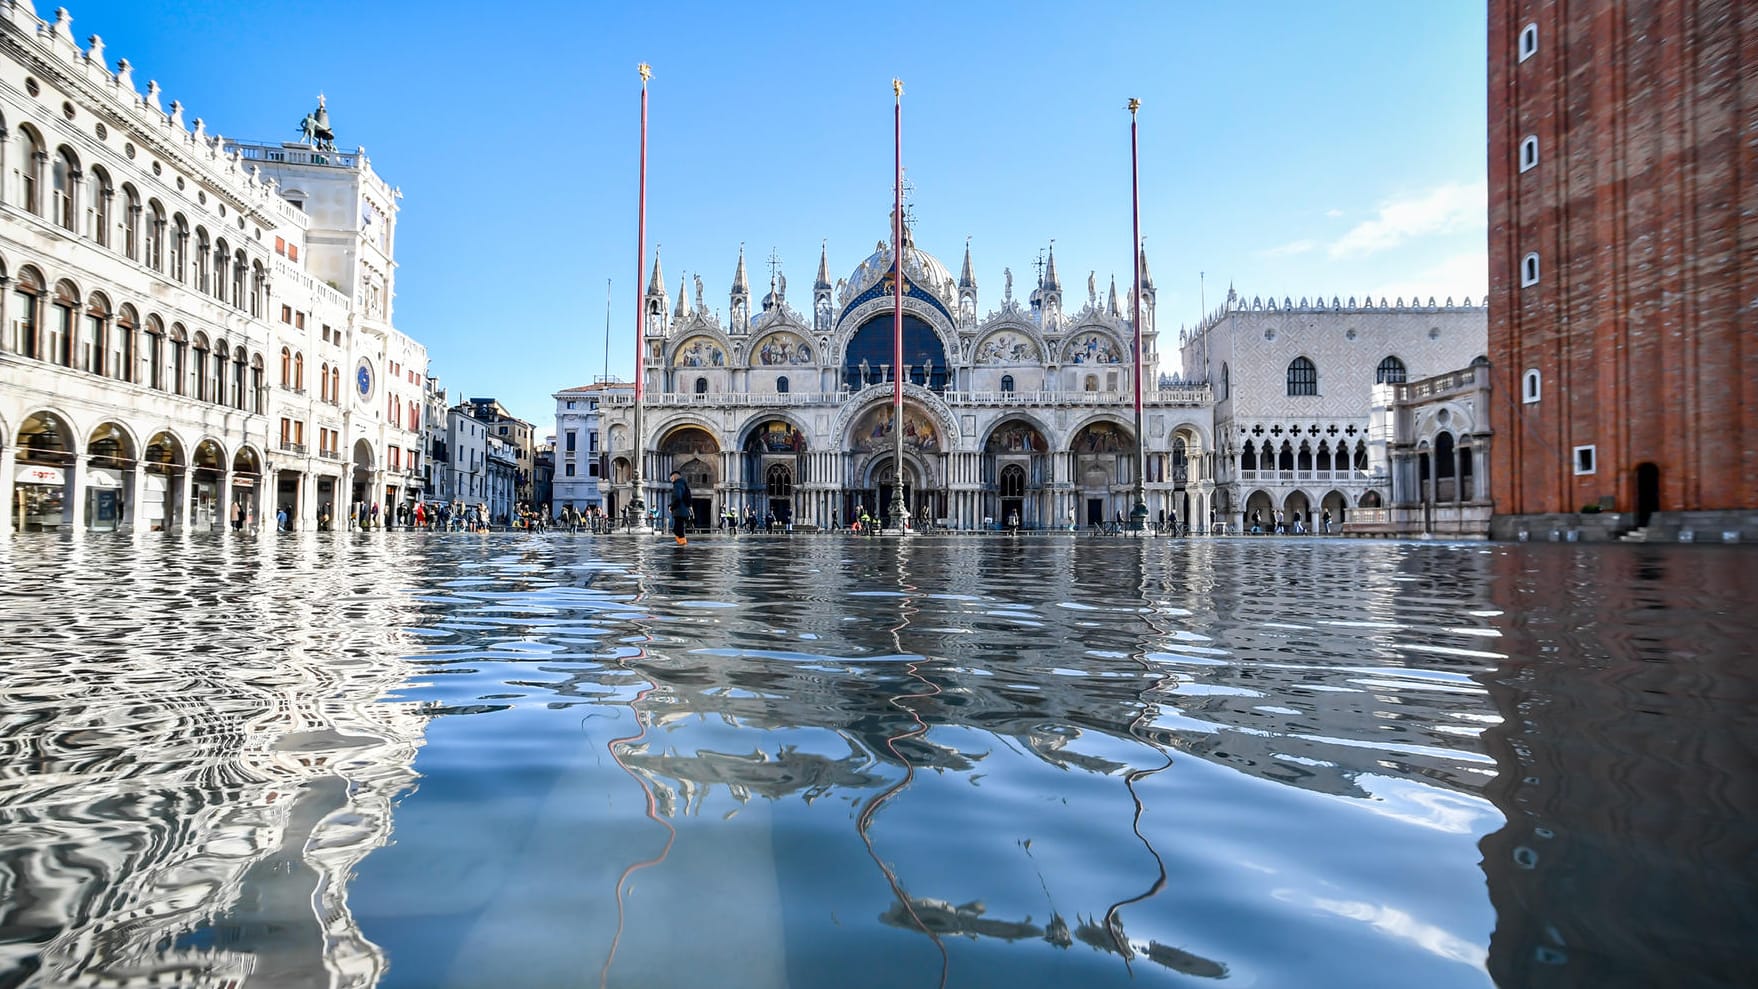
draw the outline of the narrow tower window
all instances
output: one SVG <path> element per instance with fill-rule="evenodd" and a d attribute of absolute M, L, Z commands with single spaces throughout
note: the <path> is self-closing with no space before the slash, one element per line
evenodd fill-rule
<path fill-rule="evenodd" d="M 1541 397 L 1541 373 L 1536 369 L 1529 369 L 1524 372 L 1522 388 L 1522 399 L 1525 404 L 1537 403 Z"/>
<path fill-rule="evenodd" d="M 1520 145 L 1519 166 L 1521 173 L 1534 168 L 1538 164 L 1539 150 L 1538 138 L 1534 135 L 1525 137 Z"/>
<path fill-rule="evenodd" d="M 1528 253 L 1523 259 L 1521 266 L 1521 281 L 1522 287 L 1529 287 L 1538 283 L 1540 275 L 1540 264 L 1538 252 Z"/>
<path fill-rule="evenodd" d="M 1529 23 L 1522 30 L 1519 36 L 1518 49 L 1518 59 L 1522 63 L 1537 53 L 1538 47 L 1538 28 L 1536 23 Z"/>

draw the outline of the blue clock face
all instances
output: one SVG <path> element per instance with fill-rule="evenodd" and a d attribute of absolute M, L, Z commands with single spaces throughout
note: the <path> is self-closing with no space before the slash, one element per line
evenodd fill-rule
<path fill-rule="evenodd" d="M 362 396 L 370 396 L 372 383 L 371 371 L 366 365 L 362 364 L 357 370 L 357 382 L 359 391 Z"/>

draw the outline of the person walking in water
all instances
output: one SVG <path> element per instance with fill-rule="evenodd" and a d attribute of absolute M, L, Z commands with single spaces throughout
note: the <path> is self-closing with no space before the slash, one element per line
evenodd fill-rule
<path fill-rule="evenodd" d="M 676 542 L 680 546 L 687 545 L 686 528 L 689 517 L 691 497 L 691 491 L 680 471 L 675 469 L 670 473 L 671 487 L 671 499 L 672 527 Z"/>

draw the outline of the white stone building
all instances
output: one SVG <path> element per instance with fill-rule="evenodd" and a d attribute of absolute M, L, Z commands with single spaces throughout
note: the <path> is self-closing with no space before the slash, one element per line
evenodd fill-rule
<path fill-rule="evenodd" d="M 439 500 L 465 505 L 486 502 L 488 497 L 487 464 L 488 426 L 472 416 L 473 407 L 466 403 L 447 410 L 446 447 L 442 479 L 438 493 Z"/>
<path fill-rule="evenodd" d="M 1214 522 L 1238 531 L 1256 514 L 1267 530 L 1280 510 L 1291 530 L 1297 515 L 1309 528 L 1329 510 L 1334 526 L 1341 526 L 1357 508 L 1381 508 L 1390 500 L 1390 478 L 1371 451 L 1370 421 L 1375 383 L 1399 383 L 1434 376 L 1482 361 L 1487 341 L 1487 311 L 1483 305 L 1388 300 L 1247 300 L 1230 290 L 1226 302 L 1192 331 L 1180 333 L 1186 375 L 1214 383 L 1215 462 Z"/>
<path fill-rule="evenodd" d="M 552 396 L 556 402 L 555 472 L 552 484 L 553 497 L 552 514 L 570 506 L 581 511 L 591 508 L 603 508 L 605 503 L 605 468 L 601 404 L 609 395 L 631 400 L 633 393 L 632 382 L 601 381 L 559 392 Z"/>
<path fill-rule="evenodd" d="M 681 469 L 696 495 L 695 518 L 715 519 L 725 506 L 809 525 L 845 524 L 859 507 L 882 516 L 891 501 L 894 464 L 892 248 L 882 241 L 848 278 L 831 284 L 827 253 L 821 256 L 807 313 L 789 305 L 786 277 L 772 268 L 769 292 L 754 311 L 743 256 L 738 259 L 725 319 L 708 309 L 700 277 L 680 285 L 672 306 L 656 258 L 646 294 L 646 332 L 642 363 L 646 392 L 641 478 L 645 505 L 663 505 L 669 470 Z M 938 259 L 915 247 L 906 229 L 904 259 L 904 495 L 914 519 L 965 529 L 1017 519 L 1024 528 L 1095 524 L 1130 511 L 1137 471 L 1133 402 L 1133 327 L 1114 280 L 1101 299 L 1096 274 L 1088 276 L 1085 297 L 1065 300 L 1053 253 L 1027 300 L 1014 297 L 1011 272 L 997 305 L 982 316 L 967 245 L 962 275 L 956 279 Z M 1201 469 L 1211 438 L 1210 390 L 1202 384 L 1161 383 L 1152 279 L 1144 276 L 1142 297 L 1146 495 L 1150 518 L 1206 513 L 1212 485 Z M 612 477 L 606 508 L 615 514 L 631 502 L 633 396 L 606 395 L 601 404 Z"/>
<path fill-rule="evenodd" d="M 261 523 L 285 506 L 295 527 L 311 527 L 324 496 L 396 502 L 415 495 L 409 464 L 419 460 L 404 403 L 421 385 L 402 386 L 403 369 L 425 372 L 425 350 L 390 326 L 390 253 L 395 199 L 361 153 L 314 158 L 310 145 L 244 145 L 220 138 L 149 82 L 142 93 L 126 60 L 109 65 L 100 38 L 77 44 L 66 10 L 41 20 L 27 2 L 0 6 L 0 461 L 0 497 L 12 528 L 158 529 L 223 526 L 232 508 Z M 296 195 L 310 187 L 314 203 L 347 190 L 383 209 L 375 218 L 307 212 Z"/>

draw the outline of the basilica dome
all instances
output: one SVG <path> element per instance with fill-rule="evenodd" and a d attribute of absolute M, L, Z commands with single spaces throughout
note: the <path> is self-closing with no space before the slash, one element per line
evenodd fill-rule
<path fill-rule="evenodd" d="M 956 282 L 947 267 L 937 258 L 915 247 L 906 228 L 904 240 L 905 247 L 903 267 L 906 278 L 911 282 L 930 291 L 943 300 L 950 300 L 956 298 Z M 873 286 L 892 268 L 893 260 L 890 245 L 881 240 L 876 244 L 875 251 L 850 275 L 842 300 L 844 304 Z"/>

